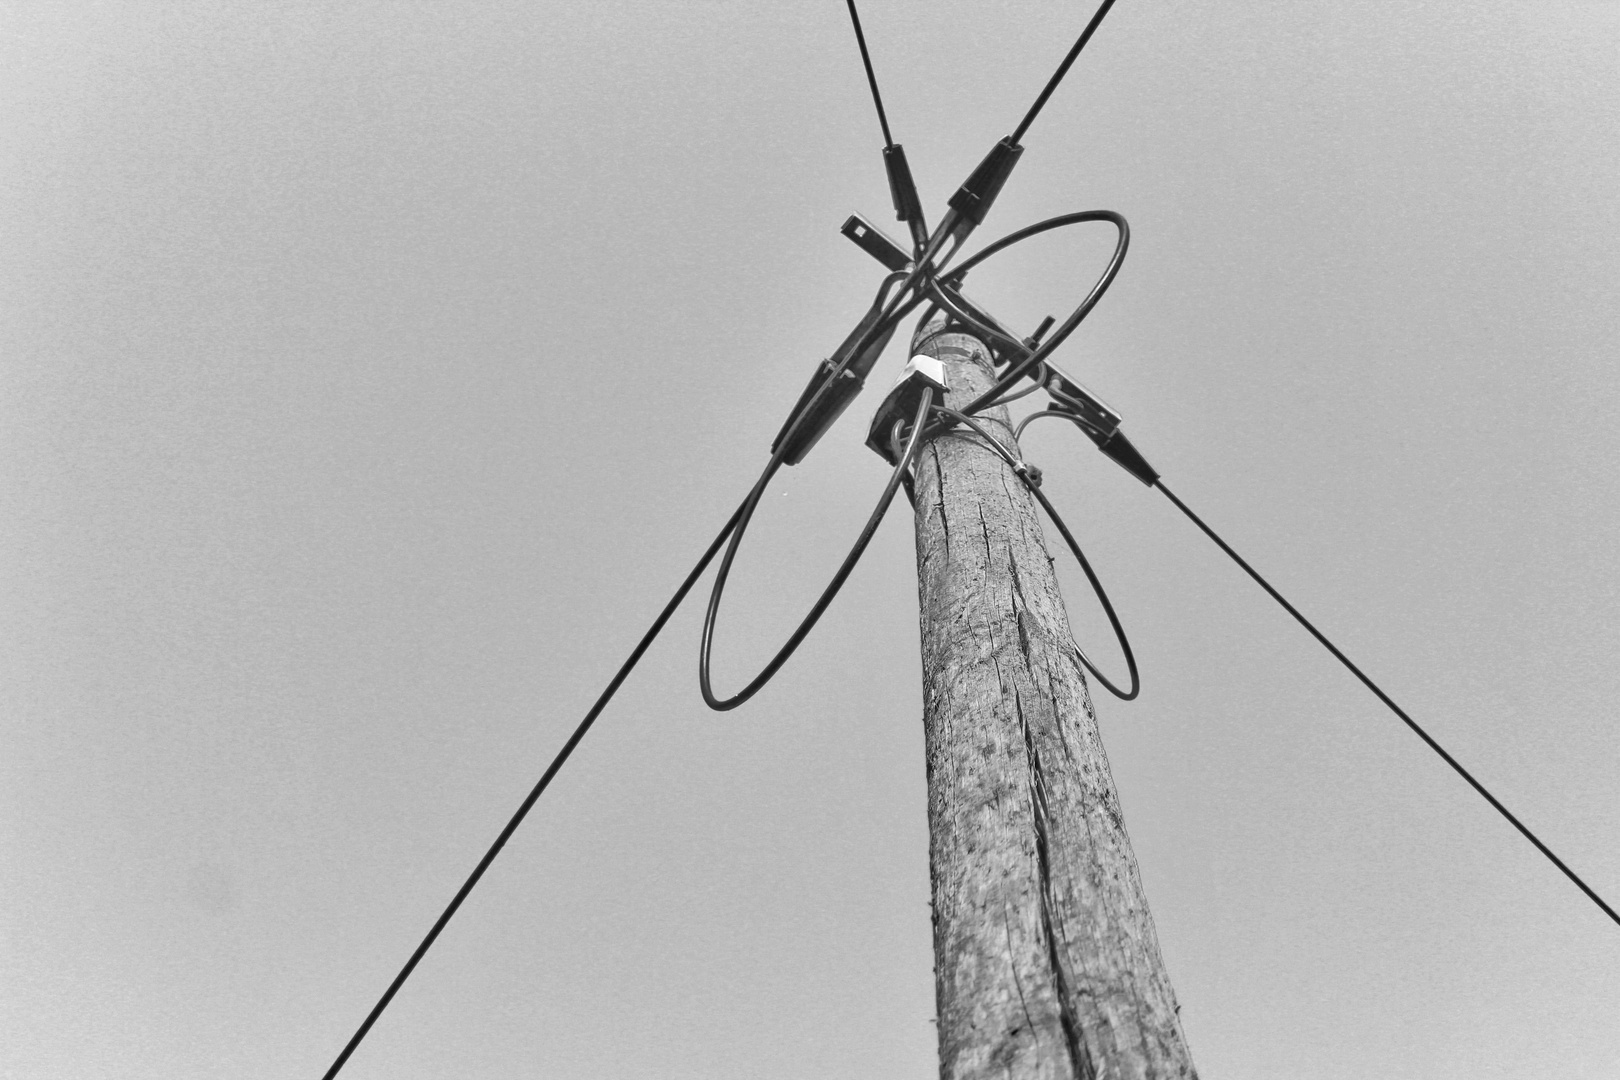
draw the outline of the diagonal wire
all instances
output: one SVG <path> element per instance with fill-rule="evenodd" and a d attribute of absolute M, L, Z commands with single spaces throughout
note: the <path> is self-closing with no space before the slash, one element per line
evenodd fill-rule
<path fill-rule="evenodd" d="M 871 61 L 854 0 L 846 0 L 866 74 L 873 98 L 886 147 L 894 146 Z"/>
<path fill-rule="evenodd" d="M 518 827 L 636 665 L 717 553 L 736 525 L 742 511 L 740 505 L 674 594 L 490 847 L 324 1075 L 322 1080 L 332 1080 L 339 1072 Z"/>
<path fill-rule="evenodd" d="M 1198 527 L 1378 698 L 1529 841 L 1613 921 L 1620 925 L 1620 915 L 1590 887 L 1512 813 L 1482 784 L 1381 689 L 1183 502 L 1160 481 L 1155 485 Z"/>
<path fill-rule="evenodd" d="M 1113 4 L 1115 0 L 1104 0 L 1019 125 L 1010 138 L 1010 143 L 1017 144 L 1034 120 L 1089 40 Z"/>

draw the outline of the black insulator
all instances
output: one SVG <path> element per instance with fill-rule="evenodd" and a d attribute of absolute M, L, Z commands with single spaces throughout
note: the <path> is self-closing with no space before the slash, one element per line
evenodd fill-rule
<path fill-rule="evenodd" d="M 992 149 L 975 169 L 968 179 L 949 200 L 949 206 L 961 216 L 976 225 L 981 224 L 1024 149 L 1009 138 L 1003 138 Z"/>
<path fill-rule="evenodd" d="M 905 222 L 921 219 L 922 213 L 919 196 L 902 146 L 895 143 L 882 150 L 892 199 L 898 220 Z"/>

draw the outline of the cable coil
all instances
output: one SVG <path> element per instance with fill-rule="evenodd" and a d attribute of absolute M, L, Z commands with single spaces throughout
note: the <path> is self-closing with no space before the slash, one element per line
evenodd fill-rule
<path fill-rule="evenodd" d="M 1135 699 L 1140 691 L 1139 671 L 1128 638 L 1111 602 L 1095 571 L 1061 516 L 1041 489 L 1039 470 L 1016 455 L 972 416 L 956 410 L 936 406 L 934 413 L 967 426 L 985 442 L 986 446 L 1003 459 L 1035 498 L 1060 534 L 1086 576 L 1113 630 L 1125 660 L 1129 677 L 1129 688 L 1123 690 L 1102 673 L 1076 641 L 1075 652 L 1084 667 L 1111 693 L 1119 699 L 1127 701 Z"/>
<path fill-rule="evenodd" d="M 699 668 L 700 691 L 706 704 L 717 712 L 734 709 L 751 698 L 770 680 L 804 640 L 835 597 L 859 560 L 888 509 L 921 444 L 929 411 L 933 406 L 933 390 L 923 391 L 911 435 L 869 519 L 839 568 L 810 611 L 786 642 L 760 672 L 740 691 L 729 698 L 719 699 L 713 692 L 710 674 L 713 640 L 720 602 L 731 567 L 744 534 L 767 486 L 781 466 L 786 443 L 774 454 L 739 511 L 729 542 L 717 570 L 705 616 L 701 637 Z"/>

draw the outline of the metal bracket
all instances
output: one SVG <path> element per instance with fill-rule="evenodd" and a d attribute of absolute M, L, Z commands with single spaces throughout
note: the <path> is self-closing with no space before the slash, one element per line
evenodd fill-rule
<path fill-rule="evenodd" d="M 859 214 L 851 214 L 840 230 L 842 234 L 854 242 L 866 252 L 893 272 L 905 270 L 912 265 L 912 254 Z"/>
<path fill-rule="evenodd" d="M 1121 419 L 1119 414 L 1076 381 L 1050 364 L 1045 363 L 1046 377 L 1043 385 L 1051 397 L 1054 410 L 1072 414 L 1104 437 L 1111 436 L 1120 427 Z"/>

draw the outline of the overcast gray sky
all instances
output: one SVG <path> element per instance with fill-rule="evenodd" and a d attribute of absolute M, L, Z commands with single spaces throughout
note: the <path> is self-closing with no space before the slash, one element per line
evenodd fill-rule
<path fill-rule="evenodd" d="M 318 1077 L 752 479 L 809 372 L 864 310 L 881 272 L 836 231 L 851 210 L 888 220 L 877 129 L 841 3 L 462 3 L 9 3 L 0 8 L 0 284 L 0 1075 L 91 1078 Z M 1117 209 L 1135 229 L 1124 273 L 1058 361 L 1102 395 L 1169 482 L 1612 901 L 1620 898 L 1619 560 L 1620 3 L 1599 1 L 1120 3 L 1036 125 L 984 237 L 1069 209 Z M 810 642 L 767 690 L 736 713 L 708 713 L 696 693 L 697 604 L 683 611 L 349 1066 L 346 1077 L 924 1078 L 936 1073 L 913 549 L 908 518 L 896 511 Z M 1026 447 L 1111 589 L 1144 670 L 1141 700 L 1097 704 L 1192 1053 L 1205 1079 L 1613 1077 L 1620 1068 L 1620 933 L 1165 503 L 1065 431 L 1034 429 Z M 1091 9 L 1051 2 L 870 3 L 862 12 L 889 110 L 931 213 L 1031 100 Z M 885 468 L 861 443 L 875 390 L 772 493 L 734 573 L 718 641 L 720 689 L 739 686 L 799 618 L 868 512 Z M 1106 226 L 1030 244 L 974 275 L 973 294 L 1022 328 L 1067 309 L 1107 256 Z M 1063 571 L 1080 639 L 1112 657 L 1078 575 Z"/>

